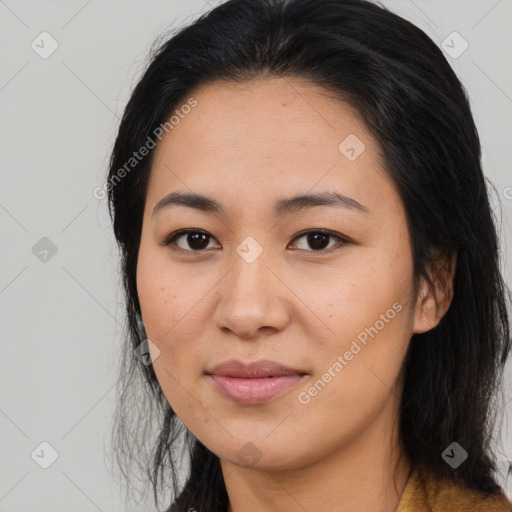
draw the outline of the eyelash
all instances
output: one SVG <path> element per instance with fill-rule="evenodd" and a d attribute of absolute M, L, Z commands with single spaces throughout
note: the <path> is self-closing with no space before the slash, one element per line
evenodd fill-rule
<path fill-rule="evenodd" d="M 337 233 L 329 230 L 321 229 L 311 229 L 298 233 L 292 241 L 293 242 L 309 234 L 322 234 L 338 240 L 338 244 L 344 245 L 352 242 L 351 241 Z M 203 234 L 209 239 L 215 239 L 207 232 L 200 229 L 184 229 L 173 233 L 164 239 L 162 243 L 163 246 L 170 246 L 174 244 L 175 240 L 182 236 L 190 234 Z M 189 250 L 174 246 L 170 249 L 176 252 L 188 253 L 188 255 L 199 254 L 204 254 L 207 250 Z M 340 247 L 334 246 L 328 249 L 311 250 L 303 249 L 297 249 L 312 253 L 329 254 Z"/>

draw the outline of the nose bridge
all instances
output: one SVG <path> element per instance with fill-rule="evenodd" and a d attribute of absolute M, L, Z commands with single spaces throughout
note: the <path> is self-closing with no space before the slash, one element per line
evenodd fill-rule
<path fill-rule="evenodd" d="M 226 277 L 220 291 L 221 296 L 217 309 L 216 320 L 219 328 L 228 328 L 239 335 L 248 337 L 254 335 L 260 327 L 272 327 L 280 330 L 286 324 L 288 316 L 282 295 L 283 291 L 279 289 L 280 285 L 268 267 L 271 267 L 269 251 L 263 250 L 258 250 L 259 254 L 255 252 L 257 248 L 252 241 L 248 240 L 239 245 L 233 257 L 231 270 Z"/>
<path fill-rule="evenodd" d="M 269 254 L 268 250 L 263 250 L 262 246 L 258 244 L 261 249 L 255 246 L 253 242 L 249 241 L 244 241 L 236 248 L 236 253 L 233 257 L 233 265 L 228 287 L 228 295 L 235 299 L 243 299 L 244 297 L 252 301 L 257 300 L 268 300 L 267 294 L 270 292 L 269 281 L 271 277 L 271 273 L 267 267 L 269 263 Z"/>

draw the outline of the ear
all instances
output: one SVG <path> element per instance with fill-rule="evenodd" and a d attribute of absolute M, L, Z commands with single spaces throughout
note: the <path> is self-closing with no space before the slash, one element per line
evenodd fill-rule
<path fill-rule="evenodd" d="M 434 285 L 434 290 L 430 287 L 427 281 L 424 277 L 421 278 L 415 311 L 413 327 L 413 333 L 422 333 L 428 331 L 437 326 L 449 308 L 453 298 L 453 280 L 455 273 L 457 254 L 454 252 L 441 251 L 437 250 L 428 270 L 429 276 Z"/>

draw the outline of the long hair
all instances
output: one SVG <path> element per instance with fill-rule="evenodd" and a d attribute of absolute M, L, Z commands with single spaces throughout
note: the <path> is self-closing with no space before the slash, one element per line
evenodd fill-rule
<path fill-rule="evenodd" d="M 152 163 L 153 149 L 130 168 L 134 153 L 154 139 L 177 109 L 189 102 L 196 87 L 221 80 L 243 82 L 262 77 L 298 77 L 319 85 L 355 107 L 380 145 L 385 169 L 396 185 L 405 208 L 412 249 L 415 283 L 422 276 L 436 293 L 428 272 L 437 250 L 457 253 L 453 301 L 437 327 L 412 337 L 402 370 L 403 391 L 400 409 L 400 440 L 403 451 L 413 463 L 487 494 L 498 493 L 496 458 L 492 444 L 504 366 L 511 349 L 508 310 L 510 295 L 500 271 L 500 253 L 496 225 L 481 164 L 481 148 L 466 91 L 436 44 L 418 27 L 368 0 L 230 0 L 205 14 L 156 47 L 126 106 L 112 154 L 107 183 L 109 210 L 120 251 L 127 324 L 113 439 L 120 467 L 126 470 L 129 461 L 142 455 L 138 445 L 147 440 L 146 467 L 157 507 L 159 493 L 167 489 L 174 494 L 170 512 L 227 510 L 228 500 L 219 459 L 186 430 L 164 397 L 151 364 L 142 364 L 133 353 L 146 338 L 136 288 L 136 271 L 147 185 Z M 454 440 L 471 453 L 468 459 L 454 471 L 440 455 Z M 179 461 L 188 456 L 189 466 L 184 483 L 179 481 Z M 137 387 L 144 395 L 138 398 L 133 392 Z"/>

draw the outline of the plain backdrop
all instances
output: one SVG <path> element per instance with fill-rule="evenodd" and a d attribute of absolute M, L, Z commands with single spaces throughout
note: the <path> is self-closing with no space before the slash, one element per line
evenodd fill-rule
<path fill-rule="evenodd" d="M 0 511 L 24 512 L 123 511 L 121 495 L 108 470 L 108 442 L 114 405 L 115 368 L 122 339 L 123 306 L 119 289 L 117 253 L 104 199 L 96 200 L 93 189 L 104 184 L 108 158 L 122 112 L 130 93 L 145 66 L 149 48 L 160 34 L 183 25 L 220 2 L 198 0 L 134 1 L 94 0 L 46 1 L 0 0 L 0 40 L 1 64 L 0 85 L 1 174 L 0 205 L 1 239 L 0 294 L 1 334 L 0 385 Z M 512 284 L 512 257 L 506 243 L 512 241 L 512 51 L 512 0 L 388 0 L 381 3 L 421 27 L 440 47 L 449 35 L 452 56 L 446 55 L 468 92 L 483 146 L 484 171 L 497 190 L 492 196 L 501 236 L 503 266 L 508 286 Z M 508 365 L 508 420 L 502 437 L 508 459 L 512 460 L 511 365 Z M 138 509 L 152 510 L 150 501 Z M 40 466 L 53 461 L 47 470 Z"/>

